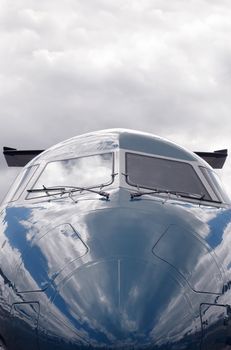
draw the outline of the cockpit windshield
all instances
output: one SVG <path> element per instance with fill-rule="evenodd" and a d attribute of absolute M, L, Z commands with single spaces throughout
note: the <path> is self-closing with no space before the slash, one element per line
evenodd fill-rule
<path fill-rule="evenodd" d="M 37 181 L 33 187 L 33 189 L 48 188 L 52 188 L 64 186 L 72 187 L 87 188 L 102 187 L 107 185 L 111 183 L 113 178 L 113 153 L 105 153 L 101 154 L 83 157 L 68 159 L 63 160 L 53 161 L 47 164 Z M 37 197 L 39 194 L 35 192 L 30 194 L 28 198 Z M 39 196 L 43 196 L 45 195 L 40 193 Z"/>
<path fill-rule="evenodd" d="M 126 153 L 126 175 L 128 184 L 141 188 L 154 189 L 162 189 L 175 192 L 182 192 L 202 196 L 204 200 L 212 200 L 206 189 L 193 168 L 190 164 L 179 161 L 159 158 L 143 155 L 131 153 Z"/>

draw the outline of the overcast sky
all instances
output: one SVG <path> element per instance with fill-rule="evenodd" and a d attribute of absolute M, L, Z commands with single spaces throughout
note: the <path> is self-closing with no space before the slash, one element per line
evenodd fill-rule
<path fill-rule="evenodd" d="M 60 141 L 85 132 L 114 127 L 132 128 L 153 133 L 170 139 L 194 151 L 212 151 L 217 149 L 228 148 L 231 154 L 231 39 L 231 0 L 55 0 L 0 0 L 0 146 L 9 146 L 21 149 L 46 148 Z M 14 169 L 7 169 L 5 161 L 1 154 L 0 159 L 0 200 L 18 170 Z M 231 195 L 231 155 L 221 174 L 226 187 Z"/>

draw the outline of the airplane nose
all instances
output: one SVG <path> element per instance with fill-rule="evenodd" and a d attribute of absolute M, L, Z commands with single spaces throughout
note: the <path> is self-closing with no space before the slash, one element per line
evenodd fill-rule
<path fill-rule="evenodd" d="M 194 332 L 194 323 L 192 313 L 183 288 L 174 276 L 168 270 L 167 264 L 160 262 L 145 261 L 141 259 L 124 258 L 99 261 L 82 266 L 73 272 L 59 287 L 52 304 L 53 313 L 49 317 L 59 318 L 68 329 L 72 329 L 79 338 L 83 340 L 83 348 L 86 343 L 90 348 L 113 349 L 197 349 L 196 344 L 193 345 L 189 335 Z M 60 333 L 64 327 L 60 325 Z M 190 340 L 191 347 L 187 347 Z"/>

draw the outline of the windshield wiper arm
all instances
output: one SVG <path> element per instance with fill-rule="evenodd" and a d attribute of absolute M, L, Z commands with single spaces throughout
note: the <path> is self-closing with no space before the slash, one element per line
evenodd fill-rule
<path fill-rule="evenodd" d="M 64 189 L 63 194 L 68 193 L 80 192 L 80 193 L 84 191 L 85 191 L 98 194 L 106 198 L 107 199 L 109 199 L 110 194 L 107 192 L 101 190 L 97 190 L 89 187 L 85 187 L 71 186 L 65 186 L 65 191 Z M 66 190 L 68 188 L 71 190 Z"/>
<path fill-rule="evenodd" d="M 46 192 L 47 190 L 47 192 L 56 191 L 61 191 L 65 190 L 65 187 L 45 187 L 44 184 L 42 188 L 38 188 L 28 189 L 27 192 L 30 193 L 42 192 Z"/>
<path fill-rule="evenodd" d="M 86 187 L 68 186 L 58 187 L 60 186 L 54 187 L 45 187 L 44 184 L 42 188 L 28 189 L 27 192 L 29 193 L 44 192 L 48 195 L 46 196 L 53 196 L 57 194 L 63 195 L 64 194 L 72 194 L 76 192 L 81 192 L 85 191 L 98 194 L 106 198 L 107 199 L 109 199 L 109 193 L 104 191 Z M 54 191 L 57 192 L 58 190 L 58 193 L 49 193 Z"/>
<path fill-rule="evenodd" d="M 44 184 L 42 188 L 38 188 L 28 189 L 27 192 L 30 193 L 34 193 L 45 192 L 47 196 L 54 196 L 54 195 L 62 193 L 65 189 L 65 187 L 45 187 Z M 49 193 L 52 192 L 57 192 L 58 190 L 58 193 Z"/>
<path fill-rule="evenodd" d="M 187 198 L 202 200 L 204 200 L 205 194 L 200 195 L 200 194 L 189 193 L 181 191 L 168 190 L 156 188 L 149 192 L 139 191 L 131 193 L 130 192 L 131 199 L 132 199 L 143 196 L 143 195 L 162 194 L 173 194 L 173 195 L 182 197 Z"/>

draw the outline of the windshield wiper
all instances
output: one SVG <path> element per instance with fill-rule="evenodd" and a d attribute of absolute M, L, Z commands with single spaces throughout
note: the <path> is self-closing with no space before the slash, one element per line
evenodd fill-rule
<path fill-rule="evenodd" d="M 85 191 L 98 194 L 101 196 L 105 197 L 108 201 L 110 195 L 108 194 L 110 193 L 101 190 L 97 190 L 92 188 L 86 187 L 68 186 L 58 187 L 60 186 L 49 187 L 45 187 L 44 184 L 42 188 L 28 189 L 27 192 L 30 193 L 45 192 L 47 196 L 61 195 L 67 194 L 71 197 L 72 194 L 76 192 L 81 192 Z M 56 193 L 51 193 L 53 192 L 58 192 Z"/>
<path fill-rule="evenodd" d="M 181 191 L 168 190 L 156 188 L 149 192 L 139 191 L 131 193 L 130 192 L 131 199 L 132 199 L 143 196 L 143 195 L 162 194 L 172 194 L 176 196 L 193 199 L 204 200 L 208 200 L 206 199 L 205 198 L 205 194 L 200 195 L 200 194 L 189 193 Z"/>

